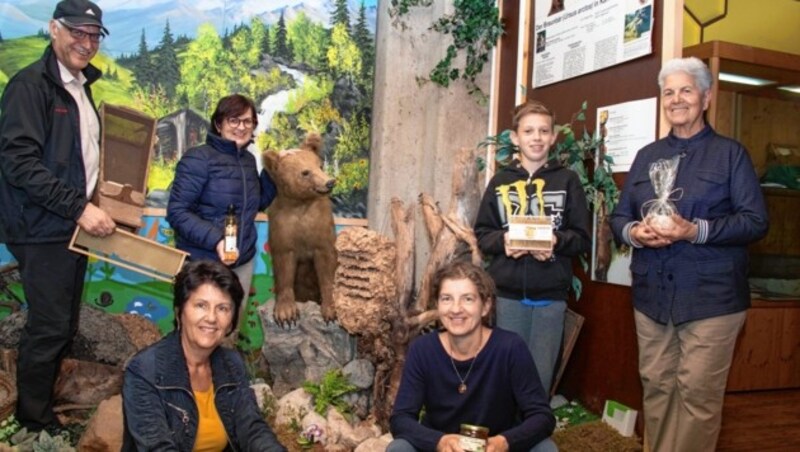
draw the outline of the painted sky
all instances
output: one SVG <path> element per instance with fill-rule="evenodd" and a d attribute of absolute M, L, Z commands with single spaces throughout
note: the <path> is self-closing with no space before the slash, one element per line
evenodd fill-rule
<path fill-rule="evenodd" d="M 193 37 L 198 26 L 203 23 L 212 23 L 221 34 L 255 15 L 268 24 L 276 23 L 282 10 L 289 20 L 301 11 L 311 19 L 321 23 L 328 23 L 335 4 L 334 0 L 96 0 L 104 12 L 104 23 L 111 33 L 102 45 L 103 52 L 116 56 L 137 51 L 143 29 L 148 47 L 153 48 L 160 40 L 165 24 L 168 19 L 173 34 Z M 33 35 L 45 28 L 54 8 L 55 2 L 51 0 L 0 0 L 0 33 L 5 39 Z M 364 0 L 369 25 L 374 34 L 378 0 Z M 348 0 L 352 19 L 356 18 L 362 0 Z"/>

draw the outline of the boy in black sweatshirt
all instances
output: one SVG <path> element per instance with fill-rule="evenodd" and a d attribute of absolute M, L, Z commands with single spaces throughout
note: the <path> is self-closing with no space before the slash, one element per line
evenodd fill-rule
<path fill-rule="evenodd" d="M 476 220 L 475 231 L 481 251 L 490 262 L 487 270 L 497 285 L 497 326 L 518 333 L 526 342 L 532 354 L 545 391 L 550 393 L 555 367 L 560 357 L 567 297 L 572 280 L 572 257 L 588 252 L 591 246 L 590 229 L 591 218 L 583 188 L 577 174 L 554 160 L 548 161 L 549 150 L 556 140 L 554 114 L 541 102 L 529 101 L 514 109 L 511 138 L 519 151 L 510 164 L 496 173 L 486 188 Z M 552 249 L 545 251 L 530 251 L 511 248 L 508 244 L 509 219 L 511 215 L 539 216 L 546 215 L 552 219 Z"/>

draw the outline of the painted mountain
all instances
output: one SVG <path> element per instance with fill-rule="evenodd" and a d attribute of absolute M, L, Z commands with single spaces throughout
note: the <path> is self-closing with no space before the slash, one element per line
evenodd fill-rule
<path fill-rule="evenodd" d="M 159 38 L 168 17 L 172 32 L 177 36 L 194 37 L 200 23 L 212 23 L 220 35 L 255 16 L 260 17 L 265 24 L 271 25 L 277 22 L 282 11 L 287 21 L 302 11 L 311 21 L 327 24 L 334 9 L 334 0 L 95 0 L 104 11 L 104 23 L 112 34 L 103 44 L 103 51 L 112 56 L 131 53 L 137 50 L 143 28 L 149 41 L 154 41 Z M 0 0 L 0 35 L 6 39 L 37 34 L 41 30 L 45 30 L 54 8 L 54 0 Z M 378 0 L 347 0 L 351 21 L 355 19 L 363 1 L 370 30 L 374 36 Z"/>

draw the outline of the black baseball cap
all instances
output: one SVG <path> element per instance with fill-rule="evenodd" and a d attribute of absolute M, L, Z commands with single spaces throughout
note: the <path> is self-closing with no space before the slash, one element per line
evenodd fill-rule
<path fill-rule="evenodd" d="M 63 0 L 58 3 L 53 14 L 53 19 L 59 19 L 72 26 L 91 25 L 99 27 L 105 35 L 109 34 L 108 30 L 102 25 L 102 10 L 94 3 L 88 0 Z"/>

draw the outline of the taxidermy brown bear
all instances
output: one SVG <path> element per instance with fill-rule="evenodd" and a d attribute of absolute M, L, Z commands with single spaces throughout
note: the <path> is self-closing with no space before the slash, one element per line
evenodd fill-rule
<path fill-rule="evenodd" d="M 277 186 L 277 196 L 269 208 L 269 245 L 271 249 L 275 282 L 276 303 L 274 311 L 274 319 L 279 325 L 286 326 L 297 321 L 300 314 L 295 301 L 312 301 L 321 302 L 321 311 L 325 321 L 332 321 L 336 318 L 333 300 L 333 283 L 337 262 L 334 224 L 330 194 L 336 181 L 322 170 L 321 152 L 322 148 L 321 137 L 316 134 L 309 134 L 299 149 L 278 152 L 265 152 L 263 156 L 265 167 Z"/>

